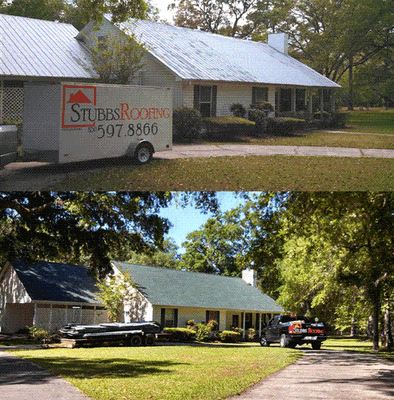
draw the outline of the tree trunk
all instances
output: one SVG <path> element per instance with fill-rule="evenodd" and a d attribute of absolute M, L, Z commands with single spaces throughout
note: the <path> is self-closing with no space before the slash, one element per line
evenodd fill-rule
<path fill-rule="evenodd" d="M 387 307 L 385 313 L 384 319 L 385 323 L 385 328 L 384 328 L 386 340 L 387 349 L 390 351 L 392 350 L 393 346 L 393 338 L 391 329 L 391 325 L 390 310 L 388 306 Z"/>
<path fill-rule="evenodd" d="M 352 337 L 356 336 L 356 327 L 355 318 L 353 315 L 351 321 L 351 325 L 350 336 Z"/>
<path fill-rule="evenodd" d="M 348 110 L 353 110 L 354 95 L 353 82 L 353 56 L 349 57 L 349 95 L 348 106 Z"/>
<path fill-rule="evenodd" d="M 372 327 L 372 331 L 373 335 L 372 340 L 372 349 L 374 350 L 378 350 L 379 348 L 379 320 L 380 308 L 380 304 L 379 300 L 376 299 L 373 306 Z"/>

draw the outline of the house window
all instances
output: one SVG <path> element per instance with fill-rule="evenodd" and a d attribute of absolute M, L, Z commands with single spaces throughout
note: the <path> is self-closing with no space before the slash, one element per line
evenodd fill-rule
<path fill-rule="evenodd" d="M 161 324 L 162 328 L 169 327 L 177 327 L 178 323 L 178 309 L 168 309 L 162 308 L 161 311 Z"/>
<path fill-rule="evenodd" d="M 235 327 L 239 327 L 239 315 L 232 315 L 232 326 Z"/>
<path fill-rule="evenodd" d="M 280 89 L 279 102 L 279 108 L 280 112 L 288 112 L 292 111 L 292 89 Z"/>
<path fill-rule="evenodd" d="M 203 117 L 212 117 L 216 116 L 217 91 L 217 86 L 194 85 L 194 108 L 199 110 Z"/>
<path fill-rule="evenodd" d="M 249 329 L 253 327 L 252 322 L 252 313 L 245 313 L 245 329 Z"/>
<path fill-rule="evenodd" d="M 252 105 L 260 105 L 266 102 L 268 102 L 268 88 L 264 87 L 253 87 L 252 90 Z"/>
<path fill-rule="evenodd" d="M 220 312 L 218 311 L 213 311 L 207 310 L 206 313 L 206 323 L 207 323 L 212 320 L 216 321 L 219 325 L 220 323 Z"/>
<path fill-rule="evenodd" d="M 307 107 L 306 106 L 306 90 L 304 89 L 296 89 L 296 111 L 306 111 Z"/>

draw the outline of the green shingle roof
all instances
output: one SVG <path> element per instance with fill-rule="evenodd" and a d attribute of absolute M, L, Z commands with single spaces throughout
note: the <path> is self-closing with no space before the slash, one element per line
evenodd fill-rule
<path fill-rule="evenodd" d="M 88 275 L 86 267 L 82 266 L 47 262 L 39 262 L 31 264 L 27 264 L 22 261 L 18 260 L 11 263 L 24 287 L 33 301 L 71 302 L 94 303 L 100 303 L 96 297 L 98 289 L 93 278 Z"/>
<path fill-rule="evenodd" d="M 252 311 L 261 312 L 283 312 L 283 308 L 270 297 L 261 292 L 258 288 L 250 286 L 240 278 L 230 277 L 163 268 L 138 265 L 119 262 L 112 262 L 118 269 L 129 273 L 133 281 L 152 305 L 205 308 L 211 309 Z"/>

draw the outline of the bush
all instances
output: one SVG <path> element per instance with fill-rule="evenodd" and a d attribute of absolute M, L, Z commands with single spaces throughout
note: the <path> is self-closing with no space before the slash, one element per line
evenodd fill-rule
<path fill-rule="evenodd" d="M 189 342 L 193 340 L 196 334 L 194 330 L 186 328 L 165 328 L 163 332 L 171 334 L 170 341 L 183 342 Z"/>
<path fill-rule="evenodd" d="M 230 106 L 230 110 L 234 117 L 245 118 L 246 113 L 246 109 L 242 104 L 238 103 L 235 103 Z"/>
<path fill-rule="evenodd" d="M 219 326 L 219 323 L 218 322 L 214 320 L 210 320 L 207 324 L 208 327 L 212 330 L 217 330 Z"/>
<path fill-rule="evenodd" d="M 248 119 L 251 121 L 255 122 L 255 134 L 260 134 L 266 130 L 267 122 L 267 115 L 265 111 L 255 108 L 250 108 L 248 111 Z"/>
<path fill-rule="evenodd" d="M 173 141 L 190 141 L 198 138 L 201 128 L 202 117 L 199 111 L 193 108 L 182 107 L 174 109 L 173 114 Z"/>
<path fill-rule="evenodd" d="M 208 341 L 210 338 L 211 328 L 205 325 L 205 324 L 200 323 L 196 325 L 196 339 L 199 341 Z"/>
<path fill-rule="evenodd" d="M 241 334 L 240 332 L 230 331 L 223 331 L 219 333 L 219 338 L 222 342 L 233 343 L 238 342 L 241 338 Z"/>
<path fill-rule="evenodd" d="M 222 140 L 227 140 L 236 136 L 249 136 L 254 134 L 255 125 L 253 122 L 243 118 L 233 117 L 210 117 L 203 119 L 203 125 L 206 130 L 208 136 L 217 138 L 217 136 L 221 136 Z"/>
<path fill-rule="evenodd" d="M 347 113 L 337 112 L 331 113 L 325 112 L 321 113 L 319 112 L 314 114 L 315 122 L 316 123 L 318 127 L 325 128 L 345 128 L 346 126 L 347 119 L 348 115 Z M 320 117 L 323 116 L 323 118 Z"/>
<path fill-rule="evenodd" d="M 306 121 L 302 119 L 292 118 L 280 118 L 273 118 L 268 120 L 267 125 L 267 133 L 282 136 L 291 134 L 297 131 L 302 131 L 306 129 L 307 125 Z"/>

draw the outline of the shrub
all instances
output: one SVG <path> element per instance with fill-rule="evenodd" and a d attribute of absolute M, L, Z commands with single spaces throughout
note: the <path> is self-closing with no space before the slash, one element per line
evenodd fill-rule
<path fill-rule="evenodd" d="M 203 119 L 203 125 L 206 130 L 208 136 L 217 139 L 218 135 L 224 140 L 238 136 L 248 136 L 253 135 L 254 131 L 255 124 L 253 122 L 243 118 L 235 117 L 210 117 Z"/>
<path fill-rule="evenodd" d="M 47 340 L 51 339 L 51 337 L 50 333 L 46 330 L 42 328 L 39 328 L 35 326 L 31 326 L 33 327 L 29 327 L 29 332 L 33 337 L 34 339 L 38 341 Z"/>
<path fill-rule="evenodd" d="M 210 320 L 207 324 L 208 327 L 212 330 L 217 330 L 219 326 L 219 323 L 218 322 L 214 320 Z"/>
<path fill-rule="evenodd" d="M 238 342 L 241 338 L 241 334 L 240 332 L 230 331 L 223 331 L 219 333 L 219 337 L 222 342 L 233 343 Z"/>
<path fill-rule="evenodd" d="M 230 110 L 234 117 L 245 118 L 246 113 L 246 109 L 242 104 L 238 103 L 234 103 L 230 106 Z"/>
<path fill-rule="evenodd" d="M 196 325 L 196 339 L 199 341 L 208 341 L 210 337 L 211 328 L 205 325 L 205 324 L 200 323 Z"/>
<path fill-rule="evenodd" d="M 307 125 L 306 121 L 302 119 L 292 118 L 285 118 L 273 118 L 268 120 L 267 125 L 267 131 L 268 133 L 280 136 L 285 135 L 291 134 L 297 131 L 301 131 L 306 129 Z"/>
<path fill-rule="evenodd" d="M 249 328 L 247 332 L 247 336 L 248 340 L 254 340 L 256 337 L 256 330 L 253 328 Z"/>
<path fill-rule="evenodd" d="M 189 329 L 193 329 L 194 328 L 196 324 L 194 319 L 190 319 L 192 320 L 188 320 L 186 323 L 186 327 Z"/>
<path fill-rule="evenodd" d="M 173 114 L 173 137 L 174 141 L 190 141 L 198 138 L 201 127 L 202 118 L 200 112 L 193 108 L 182 107 L 174 109 Z"/>
<path fill-rule="evenodd" d="M 163 330 L 166 334 L 167 333 L 171 334 L 170 341 L 183 342 L 189 342 L 193 340 L 196 334 L 194 330 L 186 328 L 166 328 Z"/>
<path fill-rule="evenodd" d="M 255 134 L 260 134 L 266 130 L 267 120 L 267 115 L 265 111 L 255 108 L 250 108 L 248 111 L 248 119 L 251 121 L 255 122 Z"/>

